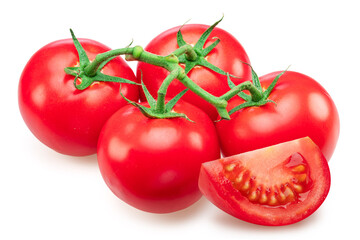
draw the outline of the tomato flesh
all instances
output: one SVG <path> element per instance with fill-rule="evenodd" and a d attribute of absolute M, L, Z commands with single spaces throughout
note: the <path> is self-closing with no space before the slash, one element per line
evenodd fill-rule
<path fill-rule="evenodd" d="M 327 161 L 315 143 L 309 137 L 299 139 L 221 159 L 202 164 L 199 181 L 200 190 L 211 202 L 224 211 L 244 221 L 262 225 L 285 225 L 297 222 L 309 216 L 323 203 L 330 189 L 330 173 Z"/>

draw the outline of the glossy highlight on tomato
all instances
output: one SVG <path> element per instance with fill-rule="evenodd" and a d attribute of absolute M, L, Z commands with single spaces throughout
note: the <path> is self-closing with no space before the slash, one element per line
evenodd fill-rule
<path fill-rule="evenodd" d="M 224 211 L 237 218 L 254 224 L 276 226 L 296 223 L 308 217 L 318 209 L 325 199 L 330 189 L 330 173 L 327 161 L 317 146 L 310 138 L 306 137 L 272 146 L 209 162 L 202 164 L 199 180 L 199 186 L 201 191 L 211 202 Z"/>
<path fill-rule="evenodd" d="M 326 90 L 317 82 L 313 79 L 301 73 L 290 71 L 286 71 L 279 79 L 269 97 L 275 103 L 268 103 L 260 107 L 249 107 L 240 110 L 231 115 L 231 120 L 222 120 L 216 123 L 216 126 L 224 156 L 229 156 L 265 147 L 303 137 L 309 136 L 320 148 L 327 160 L 329 160 L 334 152 L 339 135 L 339 127 L 340 129 L 339 116 L 336 107 L 332 99 Z M 260 81 L 263 88 L 267 89 L 273 80 L 280 72 L 275 72 L 270 74 L 260 77 Z M 235 97 L 229 101 L 228 109 L 230 110 L 244 101 L 239 97 Z"/>
<path fill-rule="evenodd" d="M 138 108 L 131 105 L 126 106 L 119 110 L 108 120 L 100 134 L 98 146 L 98 162 L 101 173 L 107 185 L 115 195 L 131 206 L 144 211 L 155 213 L 168 213 L 187 208 L 202 197 L 197 185 L 200 167 L 203 162 L 218 159 L 220 155 L 220 149 L 214 125 L 208 116 L 200 109 L 186 102 L 178 102 L 172 110 L 178 113 L 185 113 L 191 121 L 181 117 L 167 119 L 147 118 Z"/>
<path fill-rule="evenodd" d="M 127 103 L 120 94 L 120 83 L 113 83 L 95 82 L 88 88 L 84 90 L 77 90 L 74 85 L 74 77 L 65 73 L 64 68 L 78 66 L 79 62 L 78 54 L 72 39 L 66 39 L 53 42 L 38 50 L 30 59 L 24 69 L 21 76 L 18 91 L 18 97 L 20 112 L 26 124 L 33 134 L 43 143 L 59 153 L 76 156 L 83 156 L 96 153 L 98 136 L 105 121 L 116 111 Z M 136 81 L 134 73 L 124 60 L 120 58 L 115 58 L 106 65 L 102 70 L 104 74 L 121 77 L 129 80 Z M 97 41 L 86 39 L 79 39 L 90 60 L 94 59 L 96 55 L 111 50 Z M 121 93 L 135 102 L 138 98 L 138 85 L 122 84 Z M 78 83 L 82 80 L 78 79 Z"/>
<path fill-rule="evenodd" d="M 238 77 L 233 79 L 236 85 L 251 78 L 251 68 L 242 62 L 251 63 L 244 49 L 237 39 L 229 33 L 222 29 L 216 27 L 211 33 L 203 48 L 205 48 L 212 44 L 216 39 L 220 39 L 220 43 L 205 57 L 207 61 L 224 71 Z M 215 96 L 219 96 L 230 90 L 227 81 L 227 77 L 205 67 L 200 66 L 196 66 L 187 74 L 191 79 L 202 88 Z M 170 72 L 160 67 L 151 65 L 143 62 L 139 62 L 137 68 L 137 75 L 138 81 L 142 80 L 153 97 L 157 97 L 157 92 L 163 81 Z M 177 40 L 176 36 L 181 26 L 170 29 L 156 36 L 145 48 L 146 51 L 159 55 L 166 56 L 178 48 Z M 209 26 L 198 24 L 188 24 L 181 27 L 181 32 L 186 43 L 193 45 L 197 42 L 202 34 L 206 31 Z M 212 120 L 216 120 L 217 112 L 213 106 L 189 90 L 182 99 L 192 104 L 197 106 L 203 110 L 210 116 Z M 186 88 L 181 82 L 175 79 L 170 85 L 167 91 L 167 97 L 171 98 Z M 145 101 L 144 93 L 140 93 L 141 100 Z"/>

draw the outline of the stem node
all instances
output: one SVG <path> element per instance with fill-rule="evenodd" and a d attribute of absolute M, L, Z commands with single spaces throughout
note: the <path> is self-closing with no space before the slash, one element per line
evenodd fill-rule
<path fill-rule="evenodd" d="M 135 46 L 133 49 L 132 55 L 135 59 L 139 59 L 144 50 L 141 46 Z"/>

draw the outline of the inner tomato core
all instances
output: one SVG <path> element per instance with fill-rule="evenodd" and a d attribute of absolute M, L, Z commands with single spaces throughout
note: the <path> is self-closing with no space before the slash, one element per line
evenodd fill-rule
<path fill-rule="evenodd" d="M 289 204 L 300 202 L 310 189 L 312 182 L 310 178 L 310 170 L 306 161 L 300 153 L 294 153 L 282 162 L 273 166 L 270 164 L 263 164 L 267 167 L 257 167 L 260 163 L 254 159 L 247 161 L 236 161 L 223 163 L 224 174 L 226 178 L 230 180 L 234 188 L 236 189 L 251 202 L 272 207 L 283 207 Z"/>

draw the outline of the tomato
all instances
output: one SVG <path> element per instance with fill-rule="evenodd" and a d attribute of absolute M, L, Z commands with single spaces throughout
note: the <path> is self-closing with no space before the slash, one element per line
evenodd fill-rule
<path fill-rule="evenodd" d="M 239 77 L 233 79 L 236 84 L 251 79 L 251 68 L 242 62 L 250 63 L 249 59 L 242 45 L 229 33 L 219 28 L 214 28 L 205 44 L 204 49 L 215 41 L 214 38 L 220 39 L 220 43 L 207 55 L 206 59 L 212 64 L 218 67 L 224 71 Z M 191 79 L 202 88 L 215 96 L 219 96 L 230 90 L 227 83 L 227 77 L 202 66 L 196 66 L 187 74 Z M 161 84 L 168 74 L 168 71 L 160 67 L 151 65 L 143 62 L 139 62 L 137 68 L 137 77 L 140 82 L 141 78 L 151 94 L 156 98 L 157 92 Z M 177 33 L 180 27 L 174 27 L 162 33 L 156 37 L 146 46 L 145 50 L 152 53 L 165 56 L 171 53 L 178 48 L 177 39 Z M 182 26 L 181 31 L 186 43 L 194 45 L 209 26 L 197 24 L 191 24 Z M 189 90 L 182 99 L 187 101 L 203 110 L 214 120 L 217 118 L 217 111 L 213 106 Z M 167 97 L 172 97 L 185 89 L 182 83 L 175 79 L 170 85 L 167 92 Z M 145 101 L 144 94 L 140 96 L 142 101 Z"/>
<path fill-rule="evenodd" d="M 300 138 L 308 136 L 319 146 L 325 157 L 329 160 L 333 154 L 339 135 L 339 116 L 335 105 L 330 96 L 322 86 L 313 79 L 298 72 L 286 71 L 279 79 L 268 99 L 274 100 L 276 104 L 268 103 L 260 107 L 251 107 L 242 109 L 231 115 L 231 121 L 221 120 L 216 125 L 217 130 L 220 140 L 222 152 L 226 156 L 233 155 Z M 264 89 L 268 87 L 272 81 L 280 72 L 276 72 L 260 77 L 260 81 Z M 228 107 L 230 109 L 244 102 L 239 97 L 231 99 Z"/>
<path fill-rule="evenodd" d="M 101 173 L 106 183 L 115 195 L 131 206 L 147 212 L 164 213 L 172 212 L 186 208 L 198 200 L 202 196 L 198 188 L 197 184 L 201 163 L 220 158 L 220 149 L 215 128 L 212 122 L 204 112 L 186 102 L 178 102 L 173 110 L 179 113 L 184 113 L 194 122 L 181 118 L 159 119 L 145 117 L 139 109 L 131 105 L 124 107 L 118 111 L 108 120 L 100 134 L 98 146 L 98 162 Z"/>
<path fill-rule="evenodd" d="M 45 46 L 36 52 L 28 62 L 23 71 L 19 82 L 18 97 L 20 111 L 25 122 L 33 134 L 44 144 L 60 153 L 77 156 L 82 156 L 96 153 L 98 136 L 105 121 L 117 110 L 127 103 L 120 95 L 120 83 L 113 83 L 95 82 L 88 88 L 82 91 L 75 88 L 74 83 L 74 77 L 65 73 L 64 68 L 77 66 L 79 62 L 78 53 L 71 38 L 53 42 Z M 122 77 L 136 82 L 134 73 L 124 60 L 117 58 L 107 64 L 101 71 L 105 74 Z M 96 54 L 111 50 L 101 43 L 87 39 L 79 39 L 90 60 L 94 59 Z M 138 100 L 138 87 L 134 85 L 122 84 L 122 93 L 127 97 L 133 100 Z"/>
<path fill-rule="evenodd" d="M 204 196 L 222 210 L 238 218 L 248 222 L 263 225 L 288 225 L 299 221 L 307 217 L 316 211 L 324 201 L 330 189 L 330 171 L 326 160 L 319 149 L 309 137 L 288 142 L 248 152 L 203 164 L 200 172 L 199 187 Z"/>

